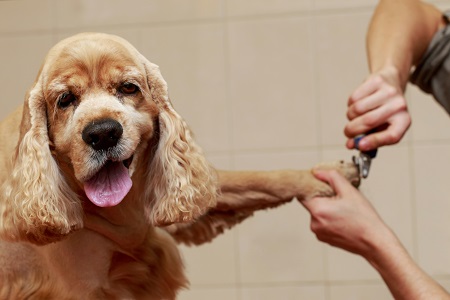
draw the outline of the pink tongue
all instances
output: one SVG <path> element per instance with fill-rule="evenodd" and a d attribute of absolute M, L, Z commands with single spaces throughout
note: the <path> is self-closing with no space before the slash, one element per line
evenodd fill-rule
<path fill-rule="evenodd" d="M 107 207 L 114 206 L 120 203 L 132 187 L 132 182 L 127 169 L 122 162 L 109 162 L 95 175 L 91 179 L 84 183 L 85 192 L 91 202 L 100 207 Z"/>

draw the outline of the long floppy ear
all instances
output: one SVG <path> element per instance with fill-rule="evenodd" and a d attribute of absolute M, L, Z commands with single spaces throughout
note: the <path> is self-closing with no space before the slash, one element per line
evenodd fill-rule
<path fill-rule="evenodd" d="M 189 222 L 204 214 L 207 209 L 216 205 L 217 187 L 217 176 L 215 171 L 209 164 L 205 158 L 200 147 L 196 144 L 186 123 L 173 108 L 168 96 L 167 85 L 162 77 L 158 66 L 151 63 L 144 58 L 148 81 L 151 91 L 152 99 L 157 105 L 159 109 L 159 141 L 150 165 L 147 188 L 148 199 L 153 199 L 148 212 L 152 223 L 159 226 L 182 222 Z"/>
<path fill-rule="evenodd" d="M 43 244 L 59 240 L 71 232 L 82 227 L 83 217 L 81 204 L 77 197 L 68 186 L 61 174 L 57 164 L 51 155 L 48 136 L 46 106 L 40 81 L 39 79 L 34 87 L 29 92 L 25 100 L 18 144 L 13 158 L 11 174 L 1 186 L 0 213 L 0 236 L 5 239 L 13 241 L 24 240 L 39 244 Z"/>

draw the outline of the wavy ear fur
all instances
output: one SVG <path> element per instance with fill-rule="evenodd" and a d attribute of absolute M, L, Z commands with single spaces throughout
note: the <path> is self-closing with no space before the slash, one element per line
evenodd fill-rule
<path fill-rule="evenodd" d="M 0 212 L 0 237 L 13 241 L 23 240 L 39 244 L 43 244 L 59 240 L 72 231 L 82 227 L 82 208 L 79 200 L 68 186 L 61 174 L 59 168 L 50 151 L 47 126 L 46 105 L 39 79 L 25 99 L 21 124 L 19 140 L 13 160 L 12 172 L 1 187 Z"/>
<path fill-rule="evenodd" d="M 152 200 L 148 214 L 152 223 L 159 226 L 182 222 L 189 222 L 204 214 L 206 210 L 216 205 L 217 185 L 217 176 L 215 171 L 209 164 L 205 158 L 200 147 L 196 144 L 186 123 L 173 108 L 168 96 L 167 85 L 162 77 L 158 67 L 144 59 L 148 81 L 151 91 L 151 96 L 159 108 L 159 141 L 150 165 L 147 188 L 147 198 Z"/>

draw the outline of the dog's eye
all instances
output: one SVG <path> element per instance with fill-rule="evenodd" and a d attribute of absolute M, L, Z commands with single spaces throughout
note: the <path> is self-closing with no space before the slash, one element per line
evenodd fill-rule
<path fill-rule="evenodd" d="M 76 99 L 75 95 L 70 92 L 65 92 L 59 97 L 58 102 L 58 106 L 61 108 L 66 108 L 72 103 L 76 100 Z"/>
<path fill-rule="evenodd" d="M 124 83 L 120 86 L 119 91 L 124 94 L 133 94 L 139 91 L 139 89 L 136 85 L 132 83 L 127 82 L 125 83 Z"/>

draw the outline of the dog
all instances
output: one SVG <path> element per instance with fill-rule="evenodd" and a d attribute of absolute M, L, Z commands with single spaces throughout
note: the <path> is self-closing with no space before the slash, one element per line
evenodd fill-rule
<path fill-rule="evenodd" d="M 131 45 L 120 37 L 98 33 L 84 33 L 62 40 L 50 50 L 22 106 L 0 123 L 0 161 L 3 167 L 0 172 L 0 299 L 175 299 L 178 291 L 188 285 L 177 243 L 199 245 L 210 241 L 225 230 L 241 222 L 258 210 L 276 207 L 295 198 L 301 200 L 320 195 L 330 196 L 334 193 L 328 185 L 315 179 L 310 170 L 248 171 L 217 171 L 205 158 L 186 123 L 174 109 L 169 98 L 166 84 L 157 65 L 150 62 Z M 358 171 L 352 163 L 336 162 L 319 167 L 337 169 L 357 186 L 359 182 Z"/>

